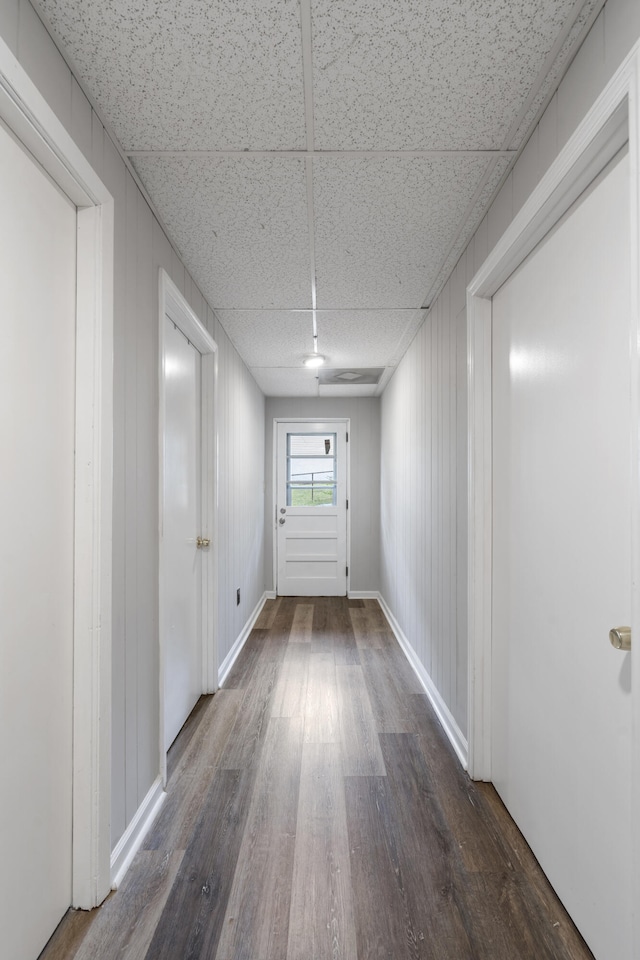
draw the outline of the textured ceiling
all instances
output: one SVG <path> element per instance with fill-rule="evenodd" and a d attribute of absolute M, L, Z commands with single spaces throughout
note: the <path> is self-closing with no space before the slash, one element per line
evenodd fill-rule
<path fill-rule="evenodd" d="M 86 83 L 108 118 L 125 149 L 283 149 L 304 149 L 305 128 L 299 5 L 293 0 L 160 0 L 47 0 L 40 5 L 76 62 Z"/>
<path fill-rule="evenodd" d="M 443 251 L 454 238 L 459 222 L 488 164 L 486 157 L 465 157 L 439 158 L 321 158 L 314 161 L 314 187 L 317 306 L 337 309 L 370 306 L 389 308 L 420 306 L 436 274 Z"/>
<path fill-rule="evenodd" d="M 37 7 L 125 151 L 187 266 L 261 387 L 268 396 L 369 396 L 380 392 L 425 316 L 424 311 L 446 279 L 505 176 L 550 90 L 556 84 L 603 0 L 36 0 Z M 333 367 L 385 367 L 380 385 L 319 384 L 315 373 L 301 367 L 302 357 L 312 351 L 314 322 L 320 351 Z"/>
<path fill-rule="evenodd" d="M 214 307 L 284 308 L 311 307 L 311 294 L 306 182 L 304 160 L 273 158 L 207 158 L 154 156 L 135 159 L 135 165 L 187 265 Z"/>
<path fill-rule="evenodd" d="M 317 149 L 499 149 L 518 108 L 528 94 L 545 59 L 574 4 L 574 0 L 543 2 L 533 0 L 422 0 L 312 0 L 315 125 L 315 141 Z"/>

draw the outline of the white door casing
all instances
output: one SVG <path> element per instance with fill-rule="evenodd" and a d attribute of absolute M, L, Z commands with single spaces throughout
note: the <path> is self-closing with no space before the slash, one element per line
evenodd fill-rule
<path fill-rule="evenodd" d="M 159 569 L 160 681 L 160 773 L 166 786 L 166 751 L 200 694 L 217 690 L 216 612 L 217 608 L 217 436 L 216 422 L 217 345 L 165 271 L 161 269 L 159 281 L 159 356 L 160 395 L 159 420 L 160 464 L 159 485 L 160 565 Z M 175 643 L 179 638 L 172 626 L 182 628 L 186 646 L 181 654 Z M 197 548 L 197 537 L 210 541 L 208 546 Z"/>
<path fill-rule="evenodd" d="M 111 749 L 111 625 L 113 386 L 113 267 L 114 209 L 111 195 L 4 41 L 0 37 L 0 117 L 77 208 L 75 405 L 74 560 L 73 670 L 73 833 L 71 905 L 88 909 L 100 903 L 111 890 L 110 835 Z"/>
<path fill-rule="evenodd" d="M 640 362 L 638 347 L 640 328 L 640 274 L 638 256 L 640 245 L 640 220 L 638 178 L 640 149 L 638 80 L 640 59 L 638 44 L 603 92 L 472 281 L 467 292 L 469 397 L 469 691 L 470 743 L 469 770 L 474 779 L 492 779 L 492 525 L 492 375 L 491 352 L 493 295 L 572 205 L 598 173 L 629 139 L 631 302 L 629 330 L 630 355 L 631 421 L 633 425 L 631 440 L 631 538 L 632 572 L 631 625 L 635 638 L 640 635 L 640 593 L 638 587 L 640 552 L 638 449 Z M 640 752 L 637 738 L 640 727 L 640 699 L 636 694 L 631 701 L 632 720 L 630 769 L 631 783 L 631 905 L 640 904 Z M 640 690 L 640 657 L 631 654 L 631 689 Z M 633 956 L 640 954 L 640 933 L 637 908 L 633 907 Z"/>
<path fill-rule="evenodd" d="M 348 475 L 348 420 L 294 420 L 275 422 L 274 450 L 276 483 L 275 505 L 277 593 L 283 596 L 345 596 L 347 591 L 348 546 L 347 525 Z"/>

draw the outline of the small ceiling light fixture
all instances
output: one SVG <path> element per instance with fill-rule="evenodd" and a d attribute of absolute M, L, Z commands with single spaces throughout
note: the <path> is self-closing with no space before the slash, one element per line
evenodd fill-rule
<path fill-rule="evenodd" d="M 324 364 L 325 360 L 325 356 L 318 354 L 313 354 L 308 356 L 304 360 L 304 365 L 308 367 L 318 367 Z"/>

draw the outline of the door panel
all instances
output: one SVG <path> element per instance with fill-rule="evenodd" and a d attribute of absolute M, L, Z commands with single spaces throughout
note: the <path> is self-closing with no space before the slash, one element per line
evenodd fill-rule
<path fill-rule="evenodd" d="M 493 778 L 498 791 L 598 960 L 631 960 L 631 654 L 614 651 L 607 638 L 611 627 L 629 624 L 631 605 L 631 560 L 629 160 L 626 154 L 616 159 L 493 299 L 493 516 Z"/>
<path fill-rule="evenodd" d="M 0 126 L 0 181 L 2 193 L 0 223 L 0 311 L 3 341 L 0 353 L 0 448 L 2 457 L 0 511 L 0 724 L 2 735 L 2 788 L 0 792 L 0 849 L 2 853 L 2 877 L 0 881 L 0 922 L 3 955 L 16 960 L 35 960 L 71 902 L 72 827 L 72 725 L 75 361 L 76 209 Z"/>
<path fill-rule="evenodd" d="M 346 422 L 294 422 L 278 424 L 276 449 L 277 497 L 276 519 L 278 594 L 285 596 L 344 596 L 346 592 L 346 521 L 347 463 Z"/>
<path fill-rule="evenodd" d="M 163 581 L 165 728 L 165 750 L 172 744 L 202 692 L 201 589 L 201 554 L 196 542 L 200 531 L 201 502 L 200 483 L 200 355 L 169 318 L 165 316 L 164 347 L 164 394 L 165 416 L 163 483 Z"/>

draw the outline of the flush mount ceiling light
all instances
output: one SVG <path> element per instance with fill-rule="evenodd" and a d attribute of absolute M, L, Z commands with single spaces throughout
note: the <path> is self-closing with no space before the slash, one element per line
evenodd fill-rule
<path fill-rule="evenodd" d="M 308 356 L 304 360 L 304 365 L 308 367 L 318 367 L 324 364 L 325 360 L 325 356 L 318 354 L 313 354 Z"/>

